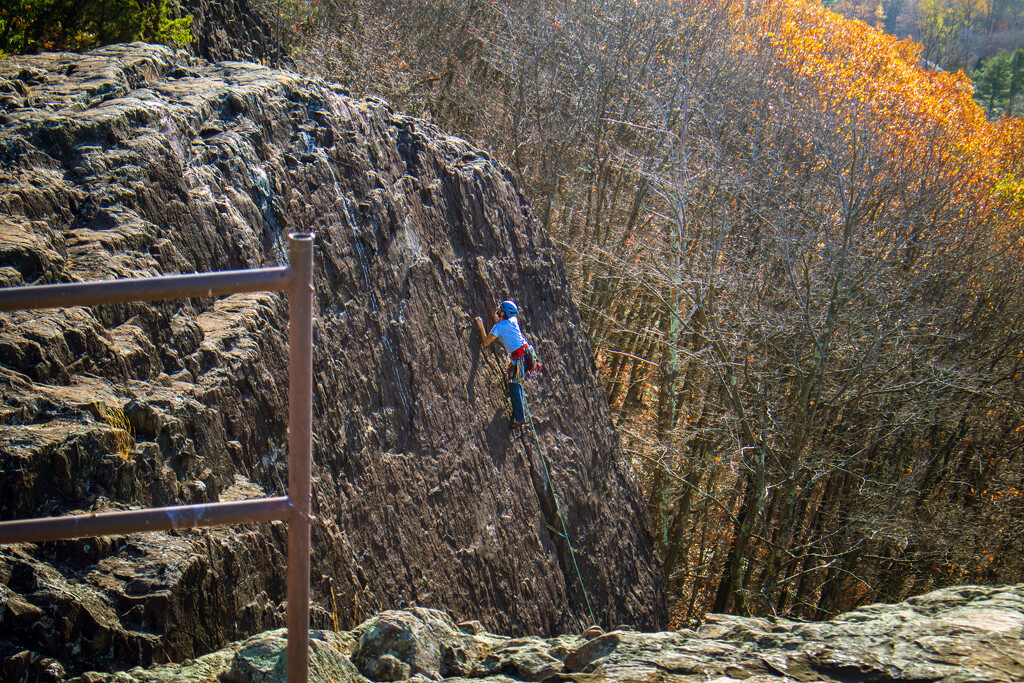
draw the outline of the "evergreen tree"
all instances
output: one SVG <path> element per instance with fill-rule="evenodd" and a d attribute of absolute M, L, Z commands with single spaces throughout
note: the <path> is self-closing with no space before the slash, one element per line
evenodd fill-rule
<path fill-rule="evenodd" d="M 1024 49 L 1017 49 L 1012 55 L 1010 62 L 1010 73 L 1008 99 L 1006 110 L 1007 115 L 1014 115 L 1016 106 L 1024 88 Z"/>
<path fill-rule="evenodd" d="M 1000 112 L 1006 109 L 1011 87 L 1011 58 L 1009 52 L 1005 51 L 986 61 L 980 63 L 975 70 L 972 79 L 976 87 L 975 98 L 979 105 L 984 108 L 989 117 L 994 117 Z"/>

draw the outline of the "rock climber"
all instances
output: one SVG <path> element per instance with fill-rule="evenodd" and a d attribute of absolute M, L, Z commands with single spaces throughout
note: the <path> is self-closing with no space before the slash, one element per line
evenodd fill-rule
<path fill-rule="evenodd" d="M 482 346 L 486 349 L 495 339 L 500 339 L 509 355 L 509 364 L 507 372 L 507 394 L 512 408 L 513 418 L 511 429 L 515 429 L 525 424 L 525 402 L 522 384 L 528 375 L 527 356 L 530 355 L 532 359 L 531 349 L 521 330 L 517 319 L 518 307 L 512 300 L 506 300 L 501 303 L 494 314 L 495 323 L 490 332 L 486 333 L 482 318 L 478 315 L 475 320 Z"/>

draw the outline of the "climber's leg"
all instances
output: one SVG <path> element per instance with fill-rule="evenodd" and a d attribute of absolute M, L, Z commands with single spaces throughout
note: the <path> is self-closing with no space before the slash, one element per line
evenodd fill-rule
<path fill-rule="evenodd" d="M 523 388 L 520 383 L 508 382 L 508 396 L 512 408 L 513 418 L 513 427 L 516 427 L 525 422 L 525 414 Z"/>

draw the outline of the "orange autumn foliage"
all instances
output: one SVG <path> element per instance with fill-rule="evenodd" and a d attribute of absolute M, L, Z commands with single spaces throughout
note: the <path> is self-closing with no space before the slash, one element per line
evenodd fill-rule
<path fill-rule="evenodd" d="M 953 195 L 952 202 L 975 225 L 986 225 L 994 230 L 993 237 L 1020 239 L 1021 219 L 1024 215 L 1024 123 L 1018 118 L 991 123 L 972 98 L 973 84 L 963 73 L 936 72 L 921 65 L 921 46 L 908 39 L 901 41 L 861 21 L 847 19 L 808 0 L 776 0 L 767 12 L 759 13 L 746 28 L 744 41 L 749 46 L 767 44 L 776 64 L 774 71 L 791 96 L 814 99 L 817 106 L 833 115 L 838 130 L 848 135 L 851 144 L 863 143 L 865 131 L 869 130 L 876 155 L 891 166 L 890 172 L 938 183 L 948 183 Z"/>
<path fill-rule="evenodd" d="M 994 195 L 1000 206 L 1001 234 L 1004 240 L 1010 243 L 1015 243 L 1019 252 L 1024 252 L 1024 118 L 1010 117 L 999 121 L 994 127 L 995 142 L 993 147 L 996 158 L 996 171 L 997 175 L 994 185 Z"/>

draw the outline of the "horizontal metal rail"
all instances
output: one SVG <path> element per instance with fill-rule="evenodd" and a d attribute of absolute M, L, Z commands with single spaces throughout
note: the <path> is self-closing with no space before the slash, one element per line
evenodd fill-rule
<path fill-rule="evenodd" d="M 127 533 L 280 520 L 288 521 L 287 642 L 287 683 L 305 683 L 308 679 L 312 414 L 312 384 L 313 234 L 289 234 L 289 265 L 284 267 L 8 288 L 0 288 L 0 311 L 6 311 L 213 296 L 252 291 L 286 291 L 289 296 L 289 407 L 288 446 L 289 495 L 259 499 L 7 521 L 0 523 L 0 545 Z"/>
<path fill-rule="evenodd" d="M 224 525 L 290 519 L 291 505 L 287 496 L 270 498 L 99 513 L 79 514 L 69 516 L 18 520 L 0 523 L 0 544 L 38 542 L 126 533 Z"/>
<path fill-rule="evenodd" d="M 209 297 L 241 292 L 264 291 L 285 291 L 290 287 L 291 275 L 288 266 L 262 269 L 227 271 L 166 276 L 32 286 L 0 289 L 0 311 L 79 306 L 198 297 Z"/>

